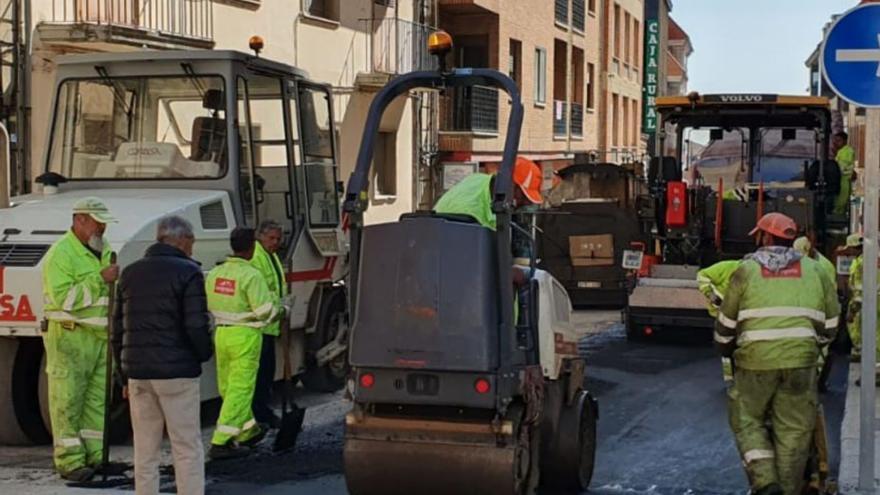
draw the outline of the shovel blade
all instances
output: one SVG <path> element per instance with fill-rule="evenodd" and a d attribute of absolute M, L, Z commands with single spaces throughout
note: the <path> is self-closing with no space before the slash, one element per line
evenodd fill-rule
<path fill-rule="evenodd" d="M 305 413 L 304 409 L 295 406 L 289 410 L 285 410 L 282 416 L 280 426 L 274 441 L 273 450 L 277 452 L 285 451 L 293 448 L 302 429 Z"/>

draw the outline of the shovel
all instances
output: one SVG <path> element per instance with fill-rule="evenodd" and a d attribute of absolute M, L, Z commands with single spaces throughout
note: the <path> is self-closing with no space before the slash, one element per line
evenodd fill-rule
<path fill-rule="evenodd" d="M 288 317 L 282 318 L 283 346 L 283 371 L 282 394 L 282 415 L 280 427 L 276 435 L 273 447 L 273 452 L 282 452 L 292 449 L 295 445 L 299 434 L 302 430 L 302 425 L 304 420 L 305 410 L 297 406 L 293 400 L 291 391 L 292 385 L 292 368 L 290 356 L 291 345 L 290 329 L 288 325 Z"/>
<path fill-rule="evenodd" d="M 132 485 L 134 480 L 126 475 L 126 471 L 131 470 L 131 465 L 124 463 L 110 463 L 109 456 L 111 409 L 113 394 L 113 354 L 111 345 L 114 323 L 114 313 L 116 302 L 116 282 L 109 282 L 108 287 L 108 316 L 106 361 L 105 374 L 104 419 L 102 449 L 102 461 L 98 471 L 101 475 L 101 481 L 94 480 L 83 482 L 66 483 L 68 487 L 79 488 L 106 489 Z M 117 252 L 112 252 L 110 256 L 110 264 L 117 264 Z"/>

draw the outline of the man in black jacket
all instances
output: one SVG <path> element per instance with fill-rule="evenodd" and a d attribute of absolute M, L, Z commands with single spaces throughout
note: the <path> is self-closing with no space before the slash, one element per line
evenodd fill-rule
<path fill-rule="evenodd" d="M 144 258 L 127 267 L 120 278 L 115 313 L 112 345 L 116 361 L 121 364 L 121 373 L 126 380 L 134 433 L 135 467 L 135 486 L 137 495 L 154 495 L 159 493 L 159 466 L 163 427 L 167 428 L 171 442 L 178 493 L 204 494 L 204 452 L 201 438 L 199 377 L 202 370 L 201 364 L 213 356 L 210 332 L 211 321 L 207 308 L 203 274 L 199 265 L 190 258 L 195 240 L 191 224 L 181 217 L 169 216 L 160 220 L 157 230 L 157 243 L 148 248 Z"/>

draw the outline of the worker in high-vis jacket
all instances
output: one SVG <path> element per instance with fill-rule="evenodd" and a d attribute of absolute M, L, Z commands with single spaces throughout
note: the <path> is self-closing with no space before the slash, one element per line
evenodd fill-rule
<path fill-rule="evenodd" d="M 470 216 L 480 224 L 492 231 L 496 231 L 496 217 L 492 209 L 494 182 L 494 175 L 478 173 L 466 177 L 444 194 L 436 203 L 433 211 L 443 214 L 453 214 Z M 541 189 L 543 178 L 541 168 L 535 163 L 523 157 L 517 157 L 513 173 L 514 191 L 514 203 L 516 207 L 541 204 L 543 200 Z M 516 288 L 526 285 L 527 271 L 523 266 L 513 266 L 512 271 L 512 278 Z M 518 317 L 518 304 L 514 304 L 515 319 Z"/>
<path fill-rule="evenodd" d="M 206 279 L 206 288 L 208 308 L 215 320 L 215 347 L 218 387 L 222 402 L 209 456 L 214 460 L 244 456 L 265 436 L 266 431 L 257 424 L 252 411 L 252 402 L 256 383 L 264 332 L 268 325 L 277 320 L 281 312 L 279 300 L 273 295 L 259 270 L 250 263 L 255 249 L 255 231 L 250 228 L 235 228 L 231 234 L 230 243 L 233 255 L 210 271 Z"/>
<path fill-rule="evenodd" d="M 850 268 L 850 278 L 849 282 L 850 290 L 850 304 L 848 310 L 848 328 L 852 342 L 853 348 L 851 357 L 851 361 L 856 362 L 860 362 L 862 353 L 861 344 L 862 340 L 861 312 L 864 295 L 863 290 L 864 254 L 860 254 L 853 262 Z M 879 359 L 880 357 L 880 341 L 877 341 L 875 351 Z M 878 320 L 878 326 L 875 331 L 880 336 L 880 320 Z M 878 368 L 880 370 L 880 360 L 877 360 Z M 878 295 L 878 302 L 880 302 L 880 295 Z M 880 309 L 877 314 L 880 315 Z"/>
<path fill-rule="evenodd" d="M 50 419 L 54 442 L 54 462 L 56 469 L 64 479 L 79 482 L 91 480 L 102 461 L 105 398 L 109 286 L 119 275 L 119 267 L 111 262 L 111 248 L 103 236 L 107 223 L 117 222 L 102 201 L 95 197 L 86 197 L 73 204 L 72 228 L 48 250 L 43 264 L 42 277 L 45 304 L 43 309 L 48 328 L 44 338 Z"/>
<path fill-rule="evenodd" d="M 740 260 L 726 260 L 714 264 L 701 270 L 697 274 L 698 290 L 707 298 L 707 309 L 711 318 L 717 318 L 718 310 L 723 300 L 733 274 L 740 264 Z M 733 379 L 733 369 L 730 357 L 722 356 L 722 376 L 725 382 L 729 384 Z"/>
<path fill-rule="evenodd" d="M 257 240 L 251 264 L 259 270 L 267 284 L 274 298 L 281 302 L 288 293 L 288 286 L 286 281 L 284 267 L 277 253 L 281 246 L 283 235 L 283 228 L 277 221 L 267 220 L 261 223 L 257 231 Z M 275 351 L 275 340 L 280 334 L 280 321 L 276 321 L 267 325 L 263 330 L 263 340 L 256 388 L 252 406 L 255 418 L 260 423 L 271 428 L 278 428 L 280 420 L 270 407 L 272 386 L 274 382 L 276 366 Z"/>
<path fill-rule="evenodd" d="M 821 269 L 825 272 L 832 282 L 833 287 L 836 295 L 838 291 L 836 267 L 831 261 L 815 248 L 808 237 L 803 236 L 796 239 L 793 244 L 793 248 L 805 257 L 808 257 L 818 262 Z M 822 371 L 825 366 L 828 356 L 829 350 L 829 346 L 821 346 L 817 367 L 820 373 L 819 378 L 819 389 L 823 392 L 827 390 L 825 379 L 829 370 L 824 375 Z"/>
<path fill-rule="evenodd" d="M 852 189 L 852 183 L 855 179 L 855 163 L 856 157 L 854 148 L 848 144 L 848 133 L 841 131 L 834 134 L 832 141 L 832 149 L 835 150 L 835 158 L 840 170 L 840 189 L 834 203 L 834 213 L 840 215 L 845 214 L 848 208 Z"/>
<path fill-rule="evenodd" d="M 756 252 L 745 257 L 733 276 L 720 308 L 716 325 L 715 340 L 723 355 L 733 356 L 736 364 L 734 383 L 729 390 L 729 419 L 754 495 L 799 495 L 817 416 L 818 393 L 816 364 L 820 348 L 833 340 L 838 324 L 839 304 L 831 279 L 817 262 L 791 248 L 798 227 L 791 218 L 779 213 L 770 213 L 762 216 L 752 233 L 760 247 Z"/>

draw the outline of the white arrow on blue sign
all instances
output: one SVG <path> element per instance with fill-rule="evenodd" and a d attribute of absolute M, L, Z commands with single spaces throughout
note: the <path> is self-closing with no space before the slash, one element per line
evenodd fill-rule
<path fill-rule="evenodd" d="M 822 46 L 821 58 L 822 72 L 830 86 L 839 96 L 853 104 L 866 107 L 880 107 L 880 4 L 865 4 L 850 10 L 837 19 L 828 31 Z"/>

